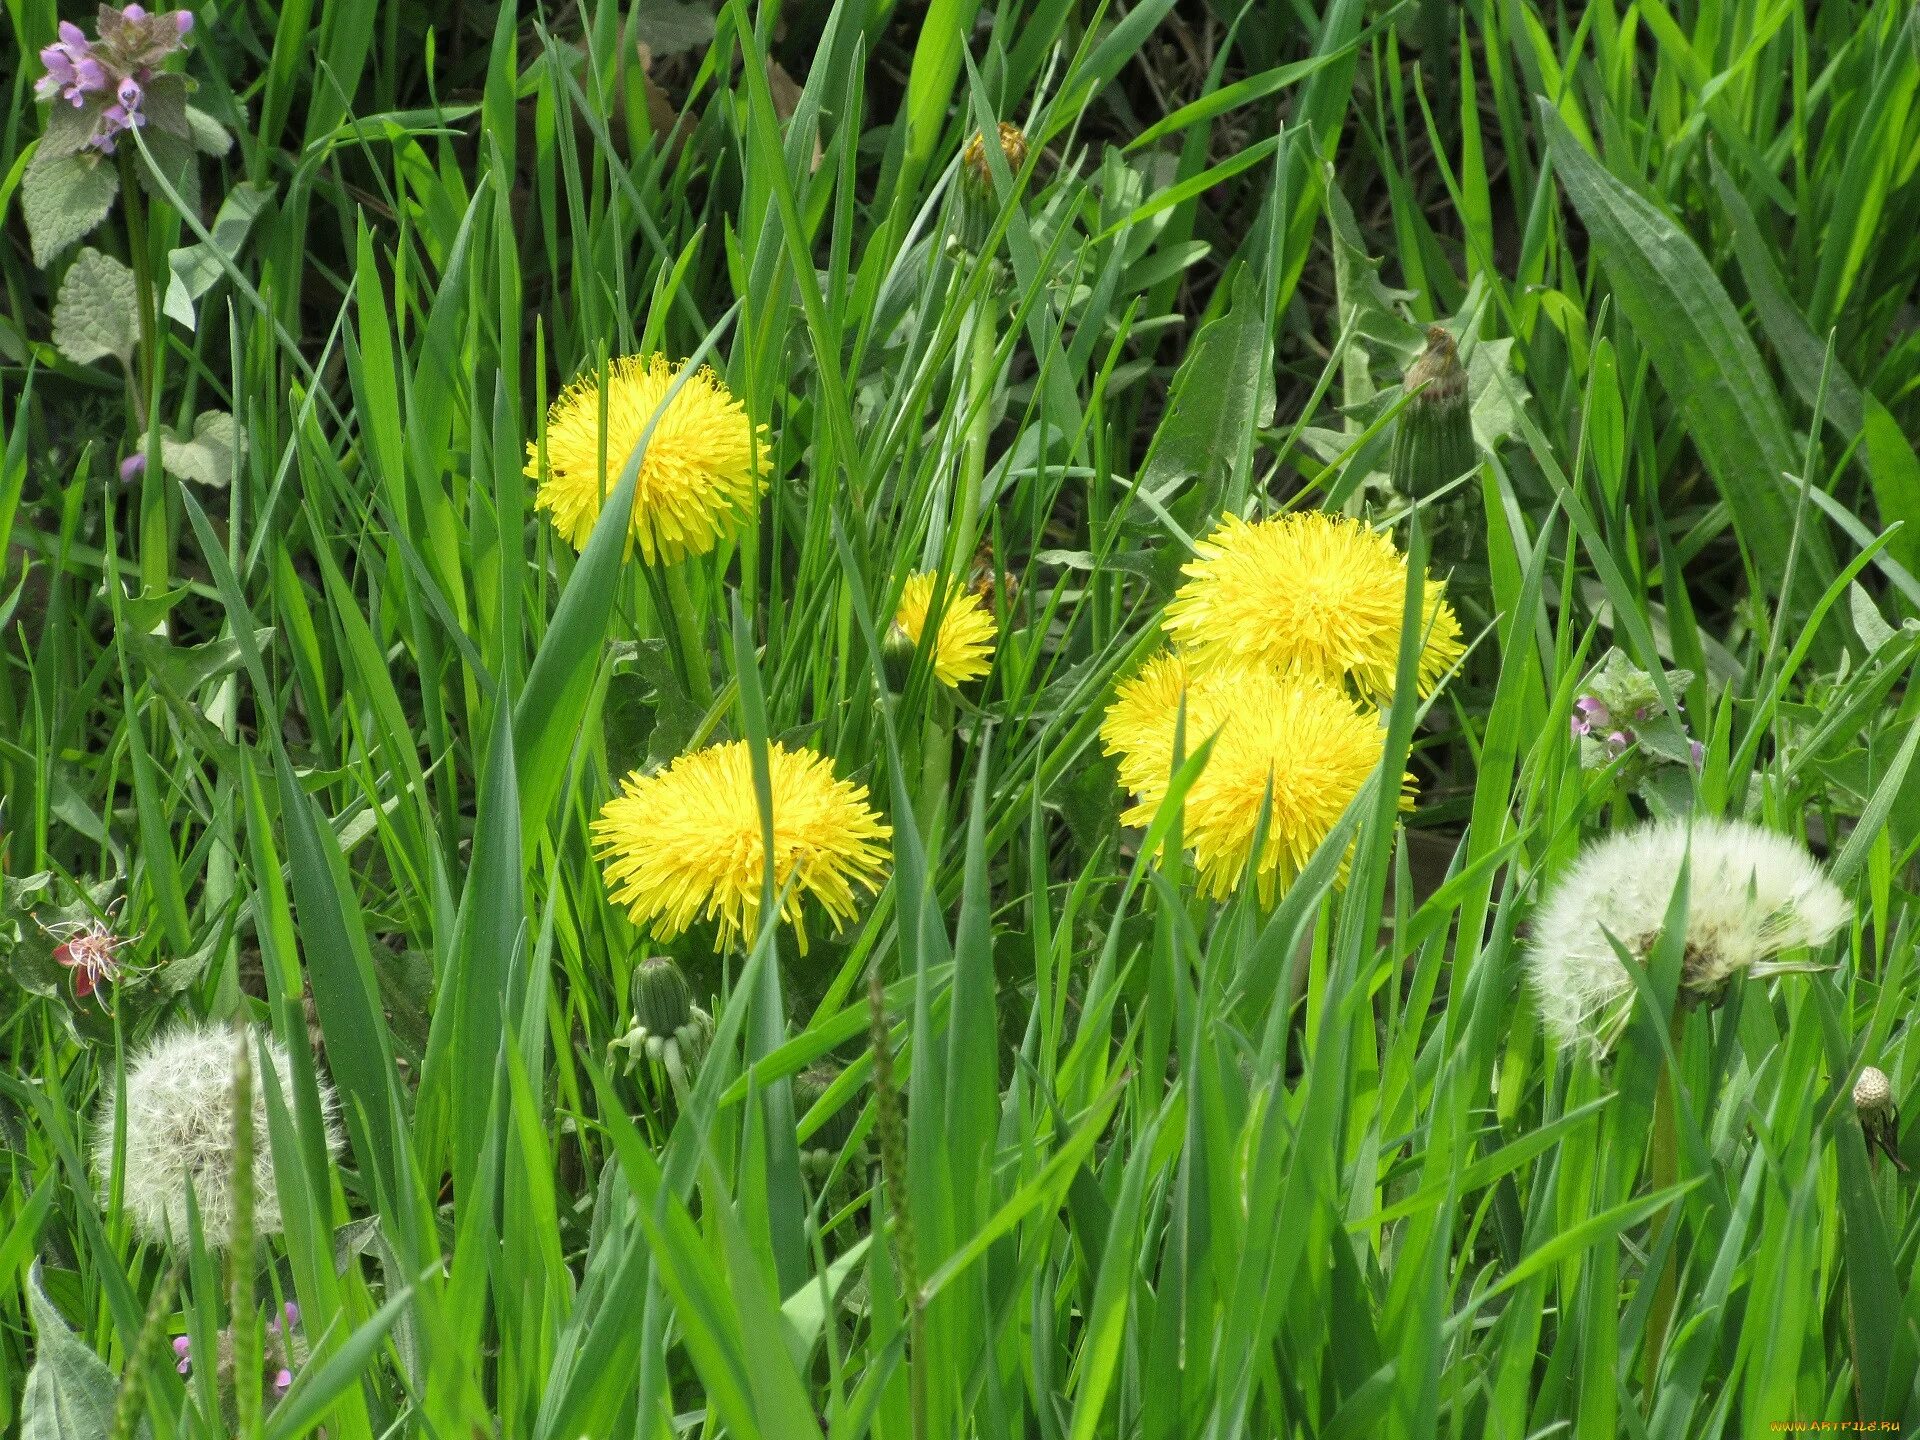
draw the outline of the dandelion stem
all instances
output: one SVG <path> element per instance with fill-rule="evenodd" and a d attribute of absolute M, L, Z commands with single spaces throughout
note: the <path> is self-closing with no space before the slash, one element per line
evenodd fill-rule
<path fill-rule="evenodd" d="M 868 964 L 868 995 L 876 1132 L 887 1208 L 890 1214 L 895 1265 L 908 1308 L 909 1344 L 907 1359 L 912 1416 L 912 1433 L 916 1440 L 925 1440 L 928 1430 L 924 1298 L 920 1288 L 908 1192 L 905 1127 L 893 1074 L 891 1043 L 883 985 L 877 959 Z"/>
<path fill-rule="evenodd" d="M 671 640 L 679 650 L 691 697 L 704 711 L 711 708 L 714 696 L 708 659 L 704 652 L 695 614 L 695 608 L 682 563 L 672 563 L 661 567 L 665 580 L 665 597 L 672 624 Z"/>
<path fill-rule="evenodd" d="M 1677 1096 L 1675 1076 L 1687 1011 L 1677 999 L 1670 1030 L 1675 1066 L 1663 1067 L 1657 1083 L 1653 1114 L 1650 1161 L 1650 1183 L 1656 1193 L 1672 1187 L 1678 1180 Z M 1649 1308 L 1644 1351 L 1644 1388 L 1650 1408 L 1654 1400 L 1665 1341 L 1675 1306 L 1679 1242 L 1676 1234 L 1666 1253 Z M 1664 1224 L 1670 1205 L 1655 1218 L 1655 1225 Z"/>

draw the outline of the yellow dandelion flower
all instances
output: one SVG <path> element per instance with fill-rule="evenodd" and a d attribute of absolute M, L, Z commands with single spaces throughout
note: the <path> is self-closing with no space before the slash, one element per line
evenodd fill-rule
<path fill-rule="evenodd" d="M 1385 738 L 1377 717 L 1336 684 L 1313 674 L 1280 675 L 1266 669 L 1222 668 L 1187 678 L 1178 656 L 1162 655 L 1120 689 L 1102 732 L 1107 750 L 1121 757 L 1122 782 L 1138 802 L 1121 816 L 1124 823 L 1145 828 L 1168 793 L 1175 724 L 1184 693 L 1188 750 L 1211 738 L 1213 743 L 1204 767 L 1187 792 L 1181 826 L 1206 892 L 1222 900 L 1241 884 L 1251 863 L 1261 901 L 1269 905 L 1299 874 L 1380 762 Z M 1271 786 L 1266 839 L 1256 861 L 1252 849 Z"/>
<path fill-rule="evenodd" d="M 941 683 L 953 687 L 988 674 L 997 630 L 996 619 L 977 594 L 950 582 L 945 593 L 945 606 L 931 650 L 932 673 Z M 893 620 L 915 647 L 919 646 L 933 603 L 936 574 L 928 572 L 911 575 L 907 580 Z"/>
<path fill-rule="evenodd" d="M 1252 524 L 1230 515 L 1196 549 L 1196 556 L 1182 571 L 1189 578 L 1166 609 L 1165 626 L 1198 672 L 1220 665 L 1267 666 L 1281 673 L 1313 673 L 1349 680 L 1363 697 L 1380 701 L 1391 695 L 1396 672 L 1408 565 L 1390 539 L 1347 517 L 1307 509 Z M 1427 695 L 1464 651 L 1460 628 L 1440 581 L 1428 579 L 1424 593 L 1425 636 L 1417 673 L 1420 692 Z"/>
<path fill-rule="evenodd" d="M 631 775 L 592 825 L 596 849 L 612 901 L 627 907 L 634 922 L 662 941 L 678 936 L 701 917 L 718 921 L 717 948 L 757 935 L 766 857 L 748 744 L 730 741 L 685 754 L 657 773 Z M 776 742 L 769 747 L 775 890 L 785 895 L 781 917 L 794 926 L 802 954 L 807 947 L 801 900 L 812 895 L 839 929 L 857 916 L 856 887 L 876 893 L 884 877 L 890 827 L 869 807 L 866 788 L 838 779 L 829 761 L 807 747 L 791 750 Z"/>
<path fill-rule="evenodd" d="M 667 404 L 650 438 L 636 481 L 627 554 L 637 545 L 648 564 L 702 554 L 732 535 L 767 483 L 765 426 L 756 427 L 713 370 L 704 367 L 692 375 Z M 585 549 L 605 499 L 617 487 L 626 465 L 683 366 L 654 355 L 625 357 L 609 363 L 605 396 L 605 475 L 601 471 L 601 390 L 595 372 L 574 380 L 549 407 L 546 428 L 547 473 L 536 494 L 536 506 L 550 513 L 556 529 L 577 550 Z M 529 442 L 525 475 L 540 479 L 537 443 Z"/>
<path fill-rule="evenodd" d="M 1164 789 L 1172 767 L 1174 732 L 1183 694 L 1187 697 L 1185 748 L 1190 753 L 1210 732 L 1206 715 L 1196 715 L 1196 707 L 1209 708 L 1205 692 L 1197 698 L 1189 693 L 1191 677 L 1181 655 L 1169 650 L 1156 653 L 1131 678 L 1119 684 L 1100 730 L 1104 752 L 1117 757 L 1121 785 L 1131 793 L 1141 794 L 1157 783 Z"/>

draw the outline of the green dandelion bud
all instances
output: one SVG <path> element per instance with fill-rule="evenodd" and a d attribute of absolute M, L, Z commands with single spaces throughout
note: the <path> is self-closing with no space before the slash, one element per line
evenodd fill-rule
<path fill-rule="evenodd" d="M 1470 414 L 1467 371 L 1460 362 L 1453 337 L 1440 325 L 1427 328 L 1427 345 L 1405 374 L 1403 387 L 1410 397 L 1399 413 L 1390 462 L 1390 479 L 1396 490 L 1415 499 L 1423 498 L 1469 471 L 1478 462 Z"/>
<path fill-rule="evenodd" d="M 634 971 L 631 984 L 634 1018 L 633 1028 L 613 1045 L 625 1047 L 629 1054 L 628 1069 L 643 1056 L 666 1066 L 671 1071 L 692 1067 L 703 1056 L 712 1033 L 712 1018 L 694 1003 L 690 985 L 677 964 L 670 957 L 654 956 L 643 959 Z"/>

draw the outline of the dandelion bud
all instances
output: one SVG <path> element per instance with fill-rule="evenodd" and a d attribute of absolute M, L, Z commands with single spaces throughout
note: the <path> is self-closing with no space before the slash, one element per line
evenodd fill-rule
<path fill-rule="evenodd" d="M 948 239 L 951 251 L 982 253 L 992 232 L 999 205 L 985 137 L 977 131 L 963 149 L 954 228 Z M 1001 121 L 996 131 L 1000 151 L 1010 173 L 1018 172 L 1028 156 L 1028 139 L 1017 126 Z M 996 260 L 991 268 L 994 275 L 993 288 L 999 289 L 1005 278 Z"/>
<path fill-rule="evenodd" d="M 635 1020 L 631 1031 L 613 1044 L 627 1048 L 630 1066 L 642 1055 L 671 1069 L 694 1066 L 704 1054 L 712 1032 L 712 1019 L 694 1003 L 692 991 L 680 967 L 668 956 L 654 956 L 643 959 L 632 976 L 631 989 Z"/>
<path fill-rule="evenodd" d="M 1459 360 L 1453 336 L 1439 325 L 1427 329 L 1427 345 L 1405 374 L 1402 387 L 1410 397 L 1400 412 L 1390 460 L 1390 481 L 1399 492 L 1414 498 L 1423 498 L 1472 469 L 1478 460 L 1472 429 L 1467 371 Z"/>
<path fill-rule="evenodd" d="M 144 1242 L 184 1244 L 187 1236 L 187 1194 L 191 1186 L 207 1244 L 223 1248 L 233 1237 L 237 1205 L 234 1183 L 236 1151 L 236 1045 L 226 1026 L 177 1025 L 156 1038 L 129 1066 L 125 1086 L 125 1155 L 122 1175 L 126 1212 L 136 1232 Z M 251 1162 L 255 1234 L 278 1233 L 282 1222 L 270 1145 L 255 1143 Z M 113 1089 L 109 1084 L 94 1136 L 94 1165 L 104 1197 L 113 1172 L 116 1119 Z M 332 1089 L 323 1082 L 320 1088 L 325 1147 L 331 1156 L 339 1152 L 341 1141 Z M 256 1137 L 265 1137 L 268 1125 L 264 1083 L 251 1086 L 252 1130 Z M 283 1093 L 291 1093 L 292 1079 L 287 1052 L 276 1040 L 266 1046 Z"/>
<path fill-rule="evenodd" d="M 830 1172 L 851 1139 L 859 1111 L 858 1104 L 847 1102 L 829 1116 L 802 1142 L 801 1159 L 804 1167 L 817 1177 L 823 1177 Z M 793 1081 L 794 1108 L 797 1119 L 804 1119 L 843 1073 L 839 1068 L 828 1064 L 817 1064 L 798 1074 Z"/>
<path fill-rule="evenodd" d="M 642 960 L 633 973 L 631 991 L 636 1025 L 658 1035 L 671 1035 L 691 1020 L 693 1001 L 691 989 L 682 971 L 670 957 L 653 956 Z"/>
<path fill-rule="evenodd" d="M 981 194 L 991 196 L 993 192 L 993 177 L 983 134 L 976 131 L 964 147 L 962 161 L 964 174 L 969 183 Z M 1017 172 L 1025 162 L 1028 152 L 1028 142 L 1025 133 L 1016 125 L 1003 121 L 997 125 L 997 138 L 1008 172 Z"/>
<path fill-rule="evenodd" d="M 884 677 L 889 688 L 897 693 L 905 687 L 917 647 L 915 640 L 899 621 L 889 624 L 881 645 L 881 660 Z"/>

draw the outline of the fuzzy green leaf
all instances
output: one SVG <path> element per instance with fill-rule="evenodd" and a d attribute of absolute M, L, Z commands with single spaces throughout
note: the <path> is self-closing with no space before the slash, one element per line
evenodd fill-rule
<path fill-rule="evenodd" d="M 119 261 L 92 248 L 83 249 L 67 271 L 56 300 L 53 317 L 53 342 L 60 353 L 78 365 L 112 356 L 124 365 L 130 362 L 138 341 L 138 304 L 134 274 Z"/>

